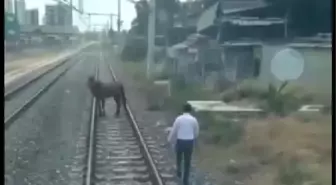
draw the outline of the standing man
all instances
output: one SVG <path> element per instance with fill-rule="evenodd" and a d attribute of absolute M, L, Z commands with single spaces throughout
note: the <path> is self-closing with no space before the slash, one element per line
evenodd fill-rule
<path fill-rule="evenodd" d="M 168 137 L 168 143 L 175 144 L 176 154 L 177 175 L 180 179 L 182 174 L 181 171 L 181 166 L 182 158 L 183 156 L 184 163 L 183 184 L 188 185 L 189 175 L 190 171 L 191 159 L 194 145 L 199 133 L 199 127 L 197 119 L 191 115 L 192 108 L 190 104 L 185 104 L 183 108 L 183 114 L 177 117 L 173 125 L 173 127 Z"/>

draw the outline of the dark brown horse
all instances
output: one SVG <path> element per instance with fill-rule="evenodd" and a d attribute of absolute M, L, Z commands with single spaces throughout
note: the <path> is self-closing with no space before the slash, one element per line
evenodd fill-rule
<path fill-rule="evenodd" d="M 104 116 L 105 114 L 105 99 L 112 97 L 114 98 L 116 105 L 116 109 L 115 116 L 119 117 L 121 105 L 121 102 L 126 111 L 126 98 L 123 85 L 119 82 L 106 83 L 102 83 L 101 81 L 95 79 L 94 77 L 90 76 L 88 79 L 88 86 L 93 96 L 96 98 L 98 106 L 98 115 L 100 116 Z"/>

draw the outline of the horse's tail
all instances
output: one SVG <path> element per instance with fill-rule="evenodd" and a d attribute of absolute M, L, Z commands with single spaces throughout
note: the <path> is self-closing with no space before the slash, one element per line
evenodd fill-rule
<path fill-rule="evenodd" d="M 120 89 L 121 91 L 121 96 L 123 105 L 126 110 L 127 101 L 125 92 L 124 87 L 121 83 Z"/>

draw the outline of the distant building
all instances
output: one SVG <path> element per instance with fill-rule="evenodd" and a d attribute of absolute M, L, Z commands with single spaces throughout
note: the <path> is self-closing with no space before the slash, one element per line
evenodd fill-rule
<path fill-rule="evenodd" d="M 63 4 L 59 4 L 55 5 L 47 5 L 45 9 L 46 25 L 52 25 L 67 26 L 71 26 L 72 24 L 72 11 L 71 7 L 68 6 Z"/>
<path fill-rule="evenodd" d="M 45 24 L 48 25 L 57 25 L 57 6 L 55 5 L 46 5 L 45 10 Z"/>
<path fill-rule="evenodd" d="M 27 10 L 26 13 L 26 24 L 29 25 L 35 25 L 35 26 L 39 25 L 39 13 L 38 9 L 34 9 L 30 10 Z"/>
<path fill-rule="evenodd" d="M 25 25 L 26 23 L 25 16 L 26 12 L 25 8 L 26 10 L 25 0 L 16 0 L 15 6 L 15 10 L 19 24 L 21 25 Z"/>
<path fill-rule="evenodd" d="M 46 25 L 47 24 L 46 19 L 47 21 L 46 16 L 47 15 L 43 15 L 42 20 L 42 25 Z"/>
<path fill-rule="evenodd" d="M 72 8 L 67 5 L 63 4 L 58 4 L 58 25 L 71 26 L 72 26 Z"/>
<path fill-rule="evenodd" d="M 14 13 L 13 5 L 13 1 L 11 0 L 6 0 L 4 1 L 5 7 L 5 11 L 9 13 Z"/>

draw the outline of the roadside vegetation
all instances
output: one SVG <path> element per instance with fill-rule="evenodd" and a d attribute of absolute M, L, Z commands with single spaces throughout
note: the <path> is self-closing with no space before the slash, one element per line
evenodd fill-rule
<path fill-rule="evenodd" d="M 331 137 L 332 131 L 330 102 L 322 112 L 314 112 L 306 113 L 297 111 L 302 104 L 311 103 L 319 103 L 319 97 L 291 84 L 286 82 L 277 87 L 271 84 L 267 87 L 260 86 L 257 82 L 249 80 L 228 89 L 221 93 L 215 93 L 200 87 L 187 85 L 176 76 L 172 81 L 172 90 L 171 95 L 165 102 L 163 107 L 156 107 L 155 111 L 163 109 L 177 115 L 183 103 L 188 100 L 222 100 L 227 103 L 239 105 L 252 104 L 267 111 L 264 115 L 247 119 L 236 116 L 229 116 L 218 113 L 201 112 L 196 114 L 200 122 L 200 135 L 199 148 L 196 152 L 197 166 L 204 171 L 210 172 L 212 177 L 220 184 L 276 185 L 324 185 L 331 184 Z M 160 93 L 155 92 L 152 81 L 146 80 L 144 63 L 125 62 L 124 67 L 139 83 L 142 92 L 146 93 L 149 100 L 153 100 L 156 95 L 160 100 Z M 167 78 L 160 75 L 159 79 Z"/>

